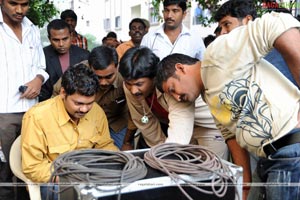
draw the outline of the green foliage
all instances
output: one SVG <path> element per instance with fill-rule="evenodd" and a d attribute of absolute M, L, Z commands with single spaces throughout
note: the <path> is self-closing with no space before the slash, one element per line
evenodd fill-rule
<path fill-rule="evenodd" d="M 52 17 L 59 13 L 59 12 L 53 4 L 54 3 L 49 3 L 49 1 L 34 0 L 30 0 L 30 8 L 27 14 L 27 16 L 33 23 L 39 27 L 43 27 L 45 23 L 50 21 Z"/>
<path fill-rule="evenodd" d="M 96 39 L 97 39 L 94 35 L 90 34 L 85 34 L 84 36 L 87 38 L 88 42 L 88 50 L 90 50 L 90 51 L 95 47 L 99 46 L 100 45 L 97 41 Z"/>

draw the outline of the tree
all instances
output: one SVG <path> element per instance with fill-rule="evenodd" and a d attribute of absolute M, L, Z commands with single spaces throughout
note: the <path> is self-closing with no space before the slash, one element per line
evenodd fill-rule
<path fill-rule="evenodd" d="M 259 16 L 263 15 L 262 14 L 271 10 L 275 10 L 279 8 L 285 8 L 289 10 L 292 14 L 292 10 L 296 8 L 297 6 L 296 0 L 290 0 L 288 3 L 286 2 L 277 3 L 276 0 L 253 0 L 257 8 L 258 17 Z M 216 12 L 221 5 L 222 0 L 197 0 L 197 1 L 203 9 L 208 9 L 212 12 L 212 17 Z M 154 16 L 158 16 L 159 19 L 161 19 L 160 12 L 159 7 L 160 9 L 160 4 L 164 1 L 162 0 L 152 0 L 152 4 L 154 8 L 154 12 L 150 14 Z M 200 23 L 204 26 L 208 26 L 212 23 L 214 23 L 213 17 L 211 18 L 203 17 L 201 16 L 199 19 Z M 187 0 L 189 8 L 191 5 L 191 0 Z"/>
<path fill-rule="evenodd" d="M 49 0 L 29 0 L 30 8 L 27 14 L 27 17 L 36 25 L 41 28 L 42 27 L 43 27 L 45 23 L 50 21 L 55 15 L 59 13 L 59 12 L 56 8 L 53 3 L 49 2 Z"/>
<path fill-rule="evenodd" d="M 88 42 L 88 48 L 90 51 L 95 47 L 99 46 L 100 45 L 97 41 L 97 39 L 94 35 L 90 34 L 85 34 L 84 36 L 87 38 Z"/>

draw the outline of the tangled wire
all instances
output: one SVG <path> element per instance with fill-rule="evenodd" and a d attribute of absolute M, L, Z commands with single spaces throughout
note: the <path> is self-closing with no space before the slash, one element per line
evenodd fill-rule
<path fill-rule="evenodd" d="M 192 200 L 189 194 L 183 189 L 178 180 L 182 180 L 187 185 L 201 192 L 208 194 L 213 194 L 219 197 L 223 197 L 227 191 L 228 183 L 235 183 L 234 177 L 228 165 L 227 165 L 213 152 L 199 145 L 182 145 L 171 143 L 164 143 L 153 147 L 147 152 L 145 153 L 144 158 L 145 161 L 148 165 L 165 173 L 176 183 L 179 188 L 188 199 Z M 211 177 L 211 190 L 208 190 L 198 187 L 199 183 L 200 182 L 188 180 L 178 174 L 189 175 L 193 177 Z"/>
<path fill-rule="evenodd" d="M 87 150 L 78 150 L 69 152 L 61 155 L 52 163 L 51 168 L 52 173 L 50 180 L 53 180 L 57 176 L 65 178 L 68 182 L 76 182 L 100 185 L 115 185 L 120 187 L 114 190 L 120 190 L 124 182 L 125 183 L 130 183 L 145 177 L 147 173 L 147 169 L 142 159 L 133 155 L 133 154 L 120 151 L 117 152 L 113 151 L 102 150 L 96 149 L 91 149 Z"/>

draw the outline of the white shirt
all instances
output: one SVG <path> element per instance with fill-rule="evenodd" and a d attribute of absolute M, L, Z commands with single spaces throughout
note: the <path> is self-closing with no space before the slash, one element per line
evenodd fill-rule
<path fill-rule="evenodd" d="M 200 95 L 195 102 L 195 105 L 193 105 L 192 110 L 185 110 L 185 115 L 180 114 L 176 115 L 177 118 L 169 118 L 170 122 L 168 132 L 169 137 L 167 138 L 166 142 L 175 142 L 187 144 L 192 136 L 193 126 L 203 127 L 202 133 L 196 133 L 196 135 L 200 135 L 203 137 L 207 137 L 216 138 L 214 136 L 221 137 L 221 132 L 217 128 L 214 120 L 210 112 L 208 107 L 201 97 Z M 190 30 L 182 24 L 182 31 L 173 45 L 168 37 L 164 32 L 164 23 L 162 26 L 153 32 L 146 34 L 143 38 L 141 45 L 146 46 L 152 50 L 161 60 L 170 54 L 175 53 L 179 53 L 187 55 L 202 60 L 205 51 L 205 47 L 202 38 L 195 32 Z M 172 106 L 172 104 L 176 104 L 184 106 L 186 104 L 181 102 L 173 103 L 177 101 L 169 101 L 169 106 Z M 181 132 L 180 126 L 186 129 Z M 169 110 L 169 114 L 173 110 Z M 181 134 L 184 132 L 186 134 Z"/>
<path fill-rule="evenodd" d="M 161 60 L 165 57 L 173 53 L 179 53 L 187 55 L 202 60 L 204 54 L 205 46 L 201 37 L 195 32 L 190 30 L 182 24 L 182 31 L 179 35 L 173 45 L 164 31 L 164 23 L 156 30 L 148 33 L 142 38 L 141 46 L 145 46 L 151 49 Z"/>
<path fill-rule="evenodd" d="M 30 20 L 25 17 L 22 23 L 22 44 L 8 25 L 4 23 L 1 9 L 0 12 L 0 80 L 0 113 L 10 113 L 25 112 L 39 100 L 37 99 L 20 99 L 21 94 L 18 90 L 19 86 L 23 85 L 32 80 L 39 74 L 43 76 L 45 82 L 48 78 L 48 75 L 45 71 L 46 67 L 45 60 L 40 38 L 40 32 L 38 28 L 34 26 Z"/>
<path fill-rule="evenodd" d="M 220 36 L 207 48 L 204 59 L 201 66 L 201 74 L 205 89 L 205 98 L 215 119 L 222 132 L 225 139 L 236 137 L 237 142 L 243 147 L 259 156 L 265 156 L 262 147 L 270 142 L 275 141 L 290 132 L 298 123 L 298 118 L 300 95 L 300 90 L 273 66 L 262 58 L 273 48 L 274 41 L 283 33 L 292 27 L 300 27 L 300 23 L 289 14 L 281 13 L 268 13 L 252 22 L 235 29 L 228 34 Z"/>

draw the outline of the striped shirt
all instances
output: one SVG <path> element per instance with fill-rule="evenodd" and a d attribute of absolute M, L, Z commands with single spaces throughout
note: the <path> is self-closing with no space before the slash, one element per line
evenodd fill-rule
<path fill-rule="evenodd" d="M 27 98 L 20 99 L 21 94 L 18 89 L 20 86 L 25 84 L 32 80 L 39 74 L 43 76 L 45 82 L 48 78 L 48 74 L 44 71 L 46 67 L 45 63 L 45 59 L 40 38 L 40 32 L 38 28 L 34 26 L 30 20 L 25 17 L 22 22 L 22 43 L 17 37 L 8 25 L 4 23 L 1 10 L 0 11 L 0 72 L 0 113 L 12 113 L 25 112 L 39 100 L 37 99 L 25 99 Z"/>

